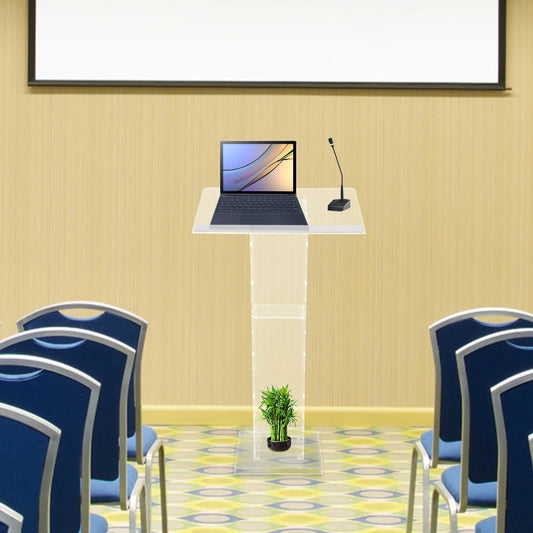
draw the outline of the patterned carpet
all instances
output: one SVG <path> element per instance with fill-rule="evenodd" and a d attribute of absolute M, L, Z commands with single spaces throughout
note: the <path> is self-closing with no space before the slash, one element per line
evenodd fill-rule
<path fill-rule="evenodd" d="M 377 427 L 373 428 L 313 428 L 319 432 L 323 464 L 323 475 L 235 475 L 233 471 L 238 434 L 238 428 L 198 426 L 156 427 L 159 435 L 164 438 L 167 458 L 167 487 L 169 511 L 169 532 L 187 531 L 192 533 L 235 532 L 262 532 L 283 533 L 291 531 L 302 533 L 331 532 L 348 532 L 398 533 L 405 531 L 405 523 L 411 444 L 422 432 L 417 428 Z M 112 506 L 93 506 L 93 512 L 106 516 L 112 533 L 123 533 L 128 530 L 127 515 Z M 493 509 L 475 509 L 459 516 L 459 531 L 473 533 L 475 523 L 482 518 L 496 514 Z M 153 531 L 160 532 L 159 486 L 156 482 L 154 490 Z M 448 515 L 443 505 L 439 513 L 439 531 L 448 531 Z M 421 531 L 419 504 L 416 509 L 414 531 Z M 432 479 L 438 477 L 439 469 L 432 471 Z"/>

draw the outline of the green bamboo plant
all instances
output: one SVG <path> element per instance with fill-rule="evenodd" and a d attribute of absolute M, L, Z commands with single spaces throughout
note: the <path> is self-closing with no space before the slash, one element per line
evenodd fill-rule
<path fill-rule="evenodd" d="M 287 385 L 277 388 L 273 386 L 271 388 L 261 392 L 262 398 L 259 408 L 262 414 L 259 419 L 265 419 L 271 428 L 271 442 L 284 442 L 288 440 L 287 429 L 288 425 L 296 423 L 297 415 L 295 411 L 296 404 L 296 400 L 292 398 L 291 392 Z"/>

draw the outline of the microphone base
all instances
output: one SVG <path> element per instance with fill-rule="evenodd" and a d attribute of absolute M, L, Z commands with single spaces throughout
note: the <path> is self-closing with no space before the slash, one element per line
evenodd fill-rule
<path fill-rule="evenodd" d="M 348 199 L 336 199 L 331 201 L 328 205 L 328 210 L 333 211 L 342 211 L 347 210 L 350 206 L 350 200 Z"/>

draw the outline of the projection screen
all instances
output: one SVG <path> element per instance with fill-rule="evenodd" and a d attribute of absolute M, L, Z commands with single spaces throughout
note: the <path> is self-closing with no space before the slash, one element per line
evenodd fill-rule
<path fill-rule="evenodd" d="M 255 0 L 29 0 L 29 58 L 28 81 L 30 85 L 132 85 L 364 87 L 505 88 L 505 0 L 271 0 L 259 2 Z"/>

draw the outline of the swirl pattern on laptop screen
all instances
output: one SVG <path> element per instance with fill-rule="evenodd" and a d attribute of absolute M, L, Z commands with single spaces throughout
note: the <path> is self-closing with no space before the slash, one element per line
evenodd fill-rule
<path fill-rule="evenodd" d="M 224 192 L 292 192 L 294 176 L 294 145 L 285 143 L 262 144 L 258 143 L 229 143 L 223 145 L 223 164 L 222 175 Z"/>

